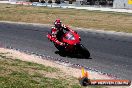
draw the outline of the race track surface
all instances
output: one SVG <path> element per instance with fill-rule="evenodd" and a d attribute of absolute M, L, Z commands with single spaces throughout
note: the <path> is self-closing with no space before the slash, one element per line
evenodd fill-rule
<path fill-rule="evenodd" d="M 110 35 L 106 37 L 105 35 L 104 35 L 93 33 L 86 31 L 77 31 L 80 35 L 82 40 L 82 44 L 90 51 L 92 59 L 88 59 L 72 57 L 65 57 L 61 56 L 58 54 L 56 54 L 56 51 L 58 51 L 54 46 L 46 37 L 47 32 L 50 32 L 50 27 L 38 26 L 30 25 L 18 24 L 0 23 L 0 45 L 7 46 L 11 46 L 18 49 L 24 50 L 28 50 L 28 51 L 37 53 L 42 54 L 49 55 L 56 58 L 61 58 L 70 62 L 73 63 L 80 64 L 89 67 L 105 72 L 113 74 L 124 79 L 128 79 L 132 80 L 132 40 L 131 36 L 130 38 L 123 39 L 125 38 L 121 37 L 116 38 L 116 36 L 114 35 Z"/>

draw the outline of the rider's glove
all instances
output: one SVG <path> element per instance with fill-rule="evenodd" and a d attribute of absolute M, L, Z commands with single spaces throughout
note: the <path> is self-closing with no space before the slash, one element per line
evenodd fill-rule
<path fill-rule="evenodd" d="M 63 24 L 62 25 L 63 28 L 67 28 L 67 26 Z"/>
<path fill-rule="evenodd" d="M 61 46 L 65 46 L 65 43 L 60 43 Z"/>

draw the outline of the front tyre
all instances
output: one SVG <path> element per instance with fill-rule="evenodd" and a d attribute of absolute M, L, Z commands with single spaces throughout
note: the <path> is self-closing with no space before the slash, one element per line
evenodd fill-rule
<path fill-rule="evenodd" d="M 81 43 L 80 46 L 80 53 L 86 58 L 90 58 L 90 52 L 86 49 L 88 48 L 85 48 Z"/>

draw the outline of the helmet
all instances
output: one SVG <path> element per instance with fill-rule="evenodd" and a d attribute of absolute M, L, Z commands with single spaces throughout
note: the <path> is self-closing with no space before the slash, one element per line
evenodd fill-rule
<path fill-rule="evenodd" d="M 60 19 L 57 19 L 54 23 L 55 27 L 59 29 L 60 27 L 61 29 L 62 21 L 61 23 Z"/>

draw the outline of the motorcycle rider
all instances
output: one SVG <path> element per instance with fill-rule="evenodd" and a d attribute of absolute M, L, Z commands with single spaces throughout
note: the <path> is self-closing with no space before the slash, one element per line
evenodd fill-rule
<path fill-rule="evenodd" d="M 54 27 L 52 27 L 51 32 L 51 37 L 49 39 L 55 43 L 61 46 L 65 46 L 65 43 L 61 42 L 61 37 L 64 33 L 63 29 L 64 30 L 69 31 L 74 31 L 72 30 L 67 26 L 63 24 L 62 23 L 60 19 L 56 19 L 54 23 Z"/>

